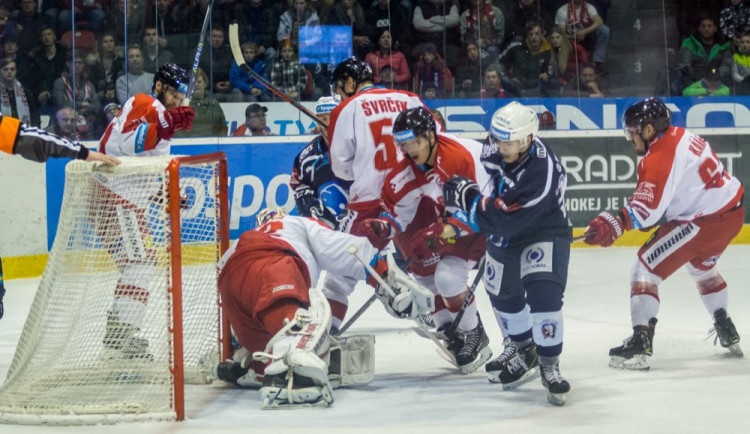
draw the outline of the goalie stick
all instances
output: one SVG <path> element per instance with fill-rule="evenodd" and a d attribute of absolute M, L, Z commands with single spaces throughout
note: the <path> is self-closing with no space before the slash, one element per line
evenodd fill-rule
<path fill-rule="evenodd" d="M 214 0 L 210 0 L 203 23 L 196 50 L 191 74 L 189 80 L 188 88 L 183 101 L 184 106 L 189 106 L 190 101 L 194 90 L 197 71 L 204 43 L 211 15 Z"/>
<path fill-rule="evenodd" d="M 323 122 L 310 110 L 288 96 L 274 86 L 265 78 L 257 73 L 245 62 L 239 42 L 239 35 L 238 24 L 235 22 L 229 25 L 229 35 L 230 47 L 235 61 L 240 68 L 242 70 L 278 97 L 289 103 L 316 122 L 326 128 L 328 127 L 327 123 Z"/>

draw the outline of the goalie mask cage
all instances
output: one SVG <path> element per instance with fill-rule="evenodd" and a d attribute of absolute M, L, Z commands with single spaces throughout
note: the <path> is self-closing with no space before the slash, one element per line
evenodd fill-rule
<path fill-rule="evenodd" d="M 209 383 L 211 368 L 229 354 L 229 326 L 222 320 L 216 263 L 229 244 L 226 158 L 223 152 L 189 157 L 162 157 L 122 158 L 122 165 L 111 167 L 77 161 L 67 164 L 64 196 L 57 234 L 15 354 L 0 393 L 0 422 L 72 425 L 147 420 L 183 420 L 185 383 Z M 113 307 L 124 300 L 130 307 L 131 336 L 146 346 L 140 354 L 128 353 L 106 344 Z M 135 282 L 143 289 L 135 295 L 121 292 L 125 282 Z"/>

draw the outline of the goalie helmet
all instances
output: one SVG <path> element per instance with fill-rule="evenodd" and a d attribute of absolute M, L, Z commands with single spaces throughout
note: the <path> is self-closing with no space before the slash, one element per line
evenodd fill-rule
<path fill-rule="evenodd" d="M 436 132 L 436 125 L 434 116 L 425 107 L 417 107 L 404 110 L 397 116 L 393 124 L 392 131 L 395 142 L 404 142 L 426 134 L 431 131 L 434 133 Z"/>
<path fill-rule="evenodd" d="M 353 78 L 356 84 L 358 85 L 365 82 L 371 82 L 374 80 L 372 70 L 369 64 L 354 57 L 351 57 L 346 59 L 337 65 L 332 74 L 330 84 L 333 90 L 339 82 L 349 77 Z"/>
<path fill-rule="evenodd" d="M 287 215 L 286 211 L 279 207 L 274 207 L 270 208 L 266 208 L 262 210 L 257 214 L 256 219 L 256 228 L 261 226 L 269 221 L 281 219 Z"/>
<path fill-rule="evenodd" d="M 491 123 L 490 136 L 496 140 L 503 141 L 524 141 L 522 148 L 525 144 L 525 139 L 530 135 L 535 135 L 539 128 L 539 120 L 535 111 L 532 109 L 514 101 L 497 110 L 493 116 Z"/>
<path fill-rule="evenodd" d="M 671 112 L 663 101 L 657 98 L 651 97 L 640 101 L 630 106 L 625 112 L 623 116 L 623 127 L 627 140 L 631 141 L 633 132 L 639 134 L 647 124 L 651 124 L 655 130 L 657 135 L 668 129 L 671 123 Z"/>
<path fill-rule="evenodd" d="M 173 63 L 166 63 L 160 67 L 154 77 L 152 88 L 152 91 L 154 89 L 157 81 L 161 81 L 165 85 L 167 85 L 177 90 L 182 93 L 187 93 L 189 80 L 189 76 L 186 70 Z"/>

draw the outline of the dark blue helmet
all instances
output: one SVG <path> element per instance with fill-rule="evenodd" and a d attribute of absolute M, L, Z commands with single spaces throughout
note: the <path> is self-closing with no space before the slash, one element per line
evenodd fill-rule
<path fill-rule="evenodd" d="M 183 93 L 187 93 L 187 90 L 189 82 L 189 76 L 186 70 L 173 63 L 167 63 L 160 67 L 154 77 L 152 89 L 154 88 L 157 81 L 161 81 L 165 85 L 172 87 Z"/>

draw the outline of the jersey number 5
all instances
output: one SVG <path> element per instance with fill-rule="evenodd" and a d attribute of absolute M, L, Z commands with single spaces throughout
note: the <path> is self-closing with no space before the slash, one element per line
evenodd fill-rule
<path fill-rule="evenodd" d="M 391 134 L 384 133 L 384 127 L 392 127 L 392 119 L 387 118 L 369 123 L 369 127 L 376 147 L 376 152 L 374 164 L 376 169 L 382 171 L 394 167 L 399 160 L 397 150 Z"/>
<path fill-rule="evenodd" d="M 708 159 L 702 162 L 698 169 L 699 174 L 707 189 L 720 187 L 724 185 L 725 181 L 732 178 L 725 172 L 721 166 L 717 156 L 712 151 Z"/>

